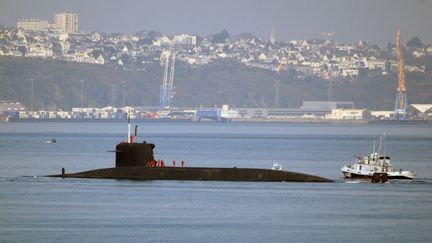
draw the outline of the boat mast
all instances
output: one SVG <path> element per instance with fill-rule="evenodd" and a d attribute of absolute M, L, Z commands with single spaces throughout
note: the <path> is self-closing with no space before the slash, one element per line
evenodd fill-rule
<path fill-rule="evenodd" d="M 127 114 L 128 120 L 128 132 L 127 143 L 131 143 L 131 139 L 130 132 L 131 128 L 130 119 L 130 112 L 129 110 Z"/>
<path fill-rule="evenodd" d="M 382 136 L 379 136 L 379 142 L 378 146 L 377 155 L 380 156 L 382 155 Z"/>

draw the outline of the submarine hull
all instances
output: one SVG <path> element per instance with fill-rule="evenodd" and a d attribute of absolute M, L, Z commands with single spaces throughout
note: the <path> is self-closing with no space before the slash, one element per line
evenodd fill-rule
<path fill-rule="evenodd" d="M 137 166 L 135 167 L 121 167 L 101 169 L 88 171 L 77 173 L 54 175 L 53 177 L 72 178 L 110 179 L 144 180 L 191 180 L 214 181 L 258 181 L 279 182 L 283 181 L 296 182 L 332 182 L 331 180 L 317 176 L 294 172 L 286 171 L 279 171 L 267 169 L 245 168 L 231 168 L 191 167 L 184 168 L 176 167 L 147 167 Z"/>
<path fill-rule="evenodd" d="M 225 168 L 203 167 L 182 167 L 168 166 L 156 167 L 153 151 L 156 145 L 144 142 L 142 143 L 119 143 L 116 147 L 116 164 L 115 168 L 110 168 L 94 170 L 77 173 L 66 174 L 62 168 L 62 174 L 51 177 L 74 178 L 111 179 L 144 180 L 191 180 L 214 181 L 276 181 L 309 182 L 331 182 L 331 180 L 316 176 L 300 173 L 287 171 L 252 168 Z"/>

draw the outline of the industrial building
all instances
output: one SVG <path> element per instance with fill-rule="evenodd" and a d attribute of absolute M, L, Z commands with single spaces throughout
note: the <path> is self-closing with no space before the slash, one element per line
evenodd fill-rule
<path fill-rule="evenodd" d="M 233 109 L 239 113 L 239 117 L 246 118 L 310 118 L 324 118 L 326 114 L 330 114 L 333 109 L 339 109 L 343 108 L 352 109 L 354 108 L 354 102 L 336 101 L 329 102 L 325 101 L 304 101 L 301 107 L 297 109 L 291 108 L 292 109 L 272 108 L 237 108 Z"/>
<path fill-rule="evenodd" d="M 325 117 L 326 119 L 335 120 L 367 120 L 371 119 L 371 112 L 366 109 L 332 109 L 331 113 L 326 115 Z"/>
<path fill-rule="evenodd" d="M 411 104 L 408 108 L 408 112 L 410 119 L 419 120 L 432 120 L 432 104 Z"/>
<path fill-rule="evenodd" d="M 0 121 L 8 121 L 10 117 L 17 117 L 20 111 L 23 111 L 28 110 L 26 107 L 19 102 L 10 100 L 6 100 L 8 101 L 0 101 Z"/>

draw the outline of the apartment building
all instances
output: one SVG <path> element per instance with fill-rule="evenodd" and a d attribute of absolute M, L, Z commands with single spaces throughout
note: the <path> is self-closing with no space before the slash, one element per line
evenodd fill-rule
<path fill-rule="evenodd" d="M 44 30 L 48 29 L 49 24 L 47 20 L 39 19 L 21 19 L 17 21 L 17 28 L 19 29 L 36 31 L 40 30 Z"/>
<path fill-rule="evenodd" d="M 78 32 L 78 14 L 74 13 L 61 12 L 56 14 L 54 19 L 56 30 L 60 32 L 67 33 L 74 33 Z"/>

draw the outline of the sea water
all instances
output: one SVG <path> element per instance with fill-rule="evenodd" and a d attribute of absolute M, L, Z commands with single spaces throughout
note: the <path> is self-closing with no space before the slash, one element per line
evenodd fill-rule
<path fill-rule="evenodd" d="M 276 160 L 285 170 L 308 173 L 333 179 L 334 183 L 160 181 L 99 180 L 50 178 L 43 175 L 60 174 L 63 167 L 69 173 L 115 166 L 113 149 L 118 142 L 126 140 L 127 128 L 126 124 L 106 123 L 0 123 L 0 242 L 95 242 L 224 242 L 399 242 L 431 242 L 432 216 L 432 126 L 380 125 L 330 125 L 181 123 L 139 124 L 139 140 L 156 144 L 155 157 L 170 165 L 172 160 L 185 161 L 185 166 L 234 167 L 270 168 Z M 372 152 L 373 140 L 386 133 L 386 154 L 391 156 L 394 167 L 417 171 L 418 179 L 411 181 L 393 181 L 381 184 L 343 180 L 340 167 L 354 160 L 355 155 L 363 155 Z M 48 143 L 54 137 L 58 142 Z"/>

